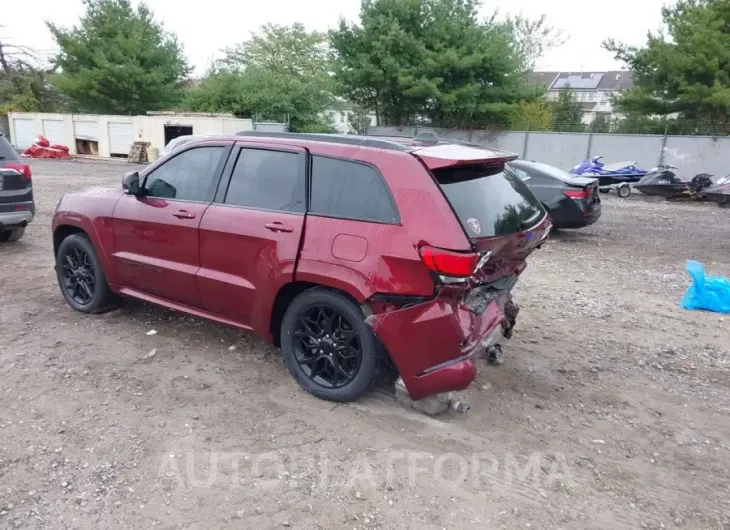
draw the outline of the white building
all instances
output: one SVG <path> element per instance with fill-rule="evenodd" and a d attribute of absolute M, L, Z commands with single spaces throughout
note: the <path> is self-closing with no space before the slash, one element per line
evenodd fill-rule
<path fill-rule="evenodd" d="M 633 87 L 633 77 L 631 71 L 607 71 L 605 72 L 532 72 L 530 79 L 533 83 L 546 86 L 547 90 L 545 97 L 548 101 L 554 101 L 558 99 L 560 91 L 568 88 L 574 93 L 584 110 L 584 123 L 591 123 L 598 114 L 611 115 L 613 112 L 612 99 L 622 91 Z"/>
<path fill-rule="evenodd" d="M 71 154 L 86 154 L 104 157 L 126 157 L 135 141 L 149 142 L 153 148 L 162 148 L 171 139 L 178 136 L 191 134 L 202 135 L 226 135 L 253 129 L 253 122 L 249 119 L 238 119 L 231 115 L 188 113 L 152 113 L 142 116 L 100 115 L 88 114 L 9 113 L 9 138 L 17 149 L 24 149 L 32 145 L 37 135 L 42 133 L 53 144 L 67 145 Z"/>

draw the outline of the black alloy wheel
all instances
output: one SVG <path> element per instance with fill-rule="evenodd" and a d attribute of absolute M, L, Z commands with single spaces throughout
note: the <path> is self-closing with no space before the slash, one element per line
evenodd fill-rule
<path fill-rule="evenodd" d="M 112 309 L 116 306 L 117 298 L 111 290 L 102 271 L 96 251 L 88 237 L 82 233 L 73 233 L 62 240 L 59 246 L 56 257 L 56 273 L 60 289 L 66 301 L 73 309 L 85 313 L 100 313 Z"/>
<path fill-rule="evenodd" d="M 316 305 L 311 307 L 299 318 L 299 327 L 293 332 L 296 340 L 294 347 L 297 362 L 308 377 L 318 385 L 331 389 L 340 388 L 352 382 L 360 367 L 362 360 L 362 349 L 358 334 L 346 317 L 335 308 L 327 305 Z"/>
<path fill-rule="evenodd" d="M 62 269 L 63 287 L 68 297 L 77 303 L 82 306 L 86 306 L 93 300 L 96 289 L 96 277 L 94 268 L 89 255 L 85 250 L 78 246 L 74 246 L 67 249 L 62 257 Z"/>
<path fill-rule="evenodd" d="M 380 379 L 381 367 L 381 350 L 374 333 L 365 320 L 361 307 L 345 294 L 328 288 L 318 287 L 303 292 L 291 302 L 281 322 L 280 341 L 287 367 L 294 378 L 304 390 L 322 399 L 340 402 L 352 401 L 375 386 Z"/>

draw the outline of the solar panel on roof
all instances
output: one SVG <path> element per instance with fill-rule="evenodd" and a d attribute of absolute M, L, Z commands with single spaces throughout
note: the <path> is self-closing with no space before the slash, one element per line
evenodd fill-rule
<path fill-rule="evenodd" d="M 561 89 L 569 87 L 573 89 L 596 89 L 598 86 L 604 74 L 598 73 L 593 75 L 593 77 L 585 77 L 581 75 L 571 75 L 566 77 L 562 77 L 556 80 L 552 88 L 555 89 Z"/>

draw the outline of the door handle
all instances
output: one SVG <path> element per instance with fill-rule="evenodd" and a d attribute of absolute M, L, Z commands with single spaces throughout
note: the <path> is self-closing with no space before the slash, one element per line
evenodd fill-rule
<path fill-rule="evenodd" d="M 189 212 L 185 210 L 180 210 L 172 214 L 179 219 L 193 219 L 197 216 L 193 213 Z"/>
<path fill-rule="evenodd" d="M 294 231 L 293 227 L 283 224 L 279 222 L 272 222 L 270 223 L 266 223 L 265 226 L 268 229 L 275 232 L 285 232 L 289 233 Z"/>

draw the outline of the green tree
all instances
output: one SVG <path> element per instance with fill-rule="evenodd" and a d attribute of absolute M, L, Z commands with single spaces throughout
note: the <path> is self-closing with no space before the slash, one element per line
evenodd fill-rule
<path fill-rule="evenodd" d="M 604 47 L 629 66 L 634 75 L 634 87 L 617 99 L 616 103 L 623 112 L 647 116 L 665 116 L 676 113 L 680 120 L 687 122 L 720 124 L 726 135 L 730 121 L 730 13 L 730 0 L 680 0 L 672 7 L 662 8 L 662 16 L 666 33 L 649 33 L 646 45 L 642 47 L 634 47 L 621 44 L 609 39 L 604 43 Z"/>
<path fill-rule="evenodd" d="M 258 33 L 253 33 L 249 39 L 231 48 L 224 50 L 225 56 L 220 63 L 226 70 L 243 71 L 250 69 L 258 69 L 273 73 L 304 78 L 318 77 L 329 81 L 328 54 L 325 33 L 315 32 L 308 32 L 302 23 L 295 23 L 290 26 L 267 24 L 261 27 Z"/>
<path fill-rule="evenodd" d="M 607 117 L 605 113 L 598 113 L 592 123 L 591 121 L 590 127 L 591 131 L 595 133 L 610 133 L 612 128 L 612 123 L 611 118 Z"/>
<path fill-rule="evenodd" d="M 513 21 L 497 22 L 495 15 L 481 22 L 478 16 L 479 0 L 362 0 L 359 24 L 349 24 L 342 19 L 337 29 L 330 32 L 330 45 L 335 56 L 334 73 L 345 97 L 365 108 L 373 109 L 381 120 L 398 125 L 425 119 L 435 125 L 465 127 L 496 123 L 506 125 L 518 101 L 536 101 L 541 95 L 541 89 L 525 82 L 525 76 L 530 64 L 527 42 L 520 43 L 518 28 Z"/>
<path fill-rule="evenodd" d="M 0 40 L 0 114 L 5 114 L 10 111 L 27 112 L 56 112 L 64 110 L 68 102 L 55 89 L 49 82 L 53 75 L 54 68 L 49 66 L 42 56 L 30 48 Z"/>
<path fill-rule="evenodd" d="M 528 69 L 533 70 L 536 62 L 548 50 L 563 45 L 568 40 L 563 35 L 561 31 L 547 24 L 547 17 L 543 15 L 536 19 L 530 19 L 520 15 L 507 18 L 507 23 L 511 28 L 516 43 L 525 62 Z"/>
<path fill-rule="evenodd" d="M 552 103 L 552 130 L 560 132 L 572 132 L 583 131 L 585 127 L 582 122 L 583 114 L 582 106 L 575 96 L 574 92 L 569 87 L 558 91 L 558 99 Z"/>
<path fill-rule="evenodd" d="M 510 127 L 512 130 L 525 131 L 545 131 L 550 130 L 552 126 L 553 110 L 551 106 L 543 100 L 536 100 L 538 101 L 528 102 L 524 101 L 517 104 L 513 113 L 510 119 Z"/>
<path fill-rule="evenodd" d="M 366 134 L 371 124 L 371 117 L 370 112 L 363 108 L 358 106 L 356 106 L 350 116 L 349 122 L 352 128 L 359 134 Z"/>
<path fill-rule="evenodd" d="M 307 32 L 301 24 L 290 26 L 265 25 L 247 41 L 224 51 L 224 57 L 208 71 L 199 86 L 188 94 L 184 106 L 190 110 L 212 112 L 230 112 L 238 116 L 277 121 L 289 119 L 291 130 L 301 132 L 332 132 L 332 127 L 323 112 L 333 104 L 334 83 L 328 72 L 328 62 L 324 35 L 316 32 Z"/>
<path fill-rule="evenodd" d="M 156 22 L 151 11 L 143 3 L 133 8 L 129 0 L 84 0 L 85 12 L 78 26 L 66 30 L 50 22 L 46 23 L 61 50 L 55 61 L 62 71 L 54 81 L 60 91 L 68 95 L 81 111 L 104 113 L 143 114 L 149 110 L 160 110 L 176 106 L 182 98 L 182 85 L 189 72 L 182 48 L 174 35 L 166 32 L 160 23 Z"/>

